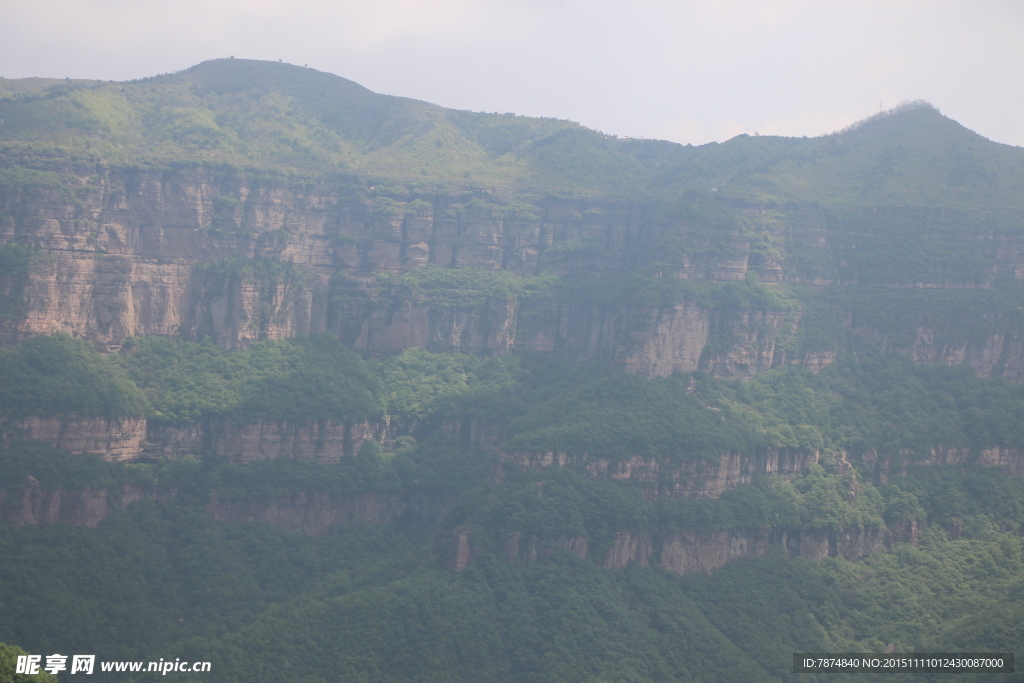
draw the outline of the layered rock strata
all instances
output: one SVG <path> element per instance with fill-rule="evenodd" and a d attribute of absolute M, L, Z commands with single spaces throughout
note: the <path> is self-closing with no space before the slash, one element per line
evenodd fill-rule
<path fill-rule="evenodd" d="M 113 461 L 132 460 L 140 455 L 146 441 L 146 420 L 142 418 L 128 418 L 117 420 L 109 420 L 102 418 L 64 418 L 31 416 L 23 419 L 0 421 L 0 440 L 7 446 L 12 437 L 36 440 L 75 454 L 88 452 L 102 455 L 106 460 Z"/>
<path fill-rule="evenodd" d="M 182 425 L 147 425 L 145 418 L 128 418 L 120 420 L 30 417 L 19 421 L 0 422 L 2 444 L 8 444 L 11 438 L 33 439 L 73 453 L 95 453 L 110 461 L 123 461 L 146 457 L 179 457 L 186 455 L 214 454 L 238 463 L 280 458 L 326 463 L 337 462 L 343 457 L 356 455 L 365 440 L 381 441 L 389 434 L 387 421 L 334 422 L 330 421 L 258 421 L 246 424 L 237 424 L 227 418 L 210 418 Z"/>
<path fill-rule="evenodd" d="M 673 497 L 688 496 L 717 499 L 724 491 L 752 481 L 758 475 L 791 475 L 799 473 L 818 462 L 820 455 L 817 451 L 778 449 L 765 449 L 753 454 L 726 453 L 715 459 L 680 460 L 667 462 L 657 459 L 634 455 L 615 460 L 605 457 L 592 457 L 585 453 L 549 452 L 545 453 L 513 452 L 501 453 L 492 476 L 492 483 L 503 479 L 509 469 L 527 470 L 553 466 L 574 468 L 593 478 L 628 480 L 637 484 L 648 501 L 660 496 Z"/>
<path fill-rule="evenodd" d="M 281 458 L 324 463 L 334 463 L 346 456 L 355 456 L 364 441 L 375 438 L 374 425 L 368 421 L 348 422 L 315 421 L 296 423 L 285 421 L 259 421 L 249 424 L 238 425 L 229 420 L 206 420 L 203 426 L 202 440 L 205 452 L 210 452 L 238 463 Z"/>
<path fill-rule="evenodd" d="M 0 519 L 19 525 L 31 525 L 60 522 L 80 526 L 94 527 L 111 515 L 124 510 L 134 502 L 145 499 L 165 501 L 174 495 L 172 491 L 152 489 L 130 485 L 115 488 L 43 489 L 35 478 L 28 477 L 27 486 L 20 489 L 0 489 Z"/>
<path fill-rule="evenodd" d="M 853 561 L 861 559 L 895 540 L 887 528 L 840 531 L 764 529 L 687 530 L 660 536 L 623 531 L 615 533 L 612 545 L 603 558 L 596 558 L 604 568 L 620 568 L 632 563 L 662 567 L 678 574 L 708 573 L 735 559 L 764 557 L 771 545 L 781 545 L 791 556 L 820 561 L 826 557 L 841 557 Z M 507 560 L 531 562 L 557 551 L 569 551 L 581 557 L 588 557 L 588 539 L 583 536 L 563 537 L 552 543 L 521 543 L 521 534 L 515 531 L 506 538 L 504 553 Z M 464 541 L 470 549 L 472 543 Z"/>
<path fill-rule="evenodd" d="M 875 483 L 884 485 L 892 475 L 906 476 L 913 467 L 941 465 L 978 465 L 997 468 L 1011 476 L 1024 476 L 1024 452 L 1018 449 L 995 446 L 991 448 L 977 450 L 964 447 L 943 447 L 930 449 L 928 453 L 921 455 L 908 451 L 880 454 L 872 448 L 860 455 L 860 459 L 870 472 Z"/>
<path fill-rule="evenodd" d="M 333 528 L 351 528 L 369 524 L 432 525 L 438 522 L 453 502 L 451 497 L 402 492 L 337 495 L 324 492 L 297 492 L 278 497 L 226 496 L 214 490 L 207 506 L 208 513 L 219 522 L 261 522 L 280 526 L 294 532 L 316 536 L 325 534 Z M 0 490 L 0 520 L 19 525 L 36 525 L 44 523 L 61 523 L 92 527 L 140 500 L 170 501 L 177 493 L 173 490 L 129 485 L 113 488 L 42 488 L 37 480 L 29 476 L 26 486 Z"/>
<path fill-rule="evenodd" d="M 722 376 L 745 377 L 778 365 L 800 364 L 817 369 L 832 361 L 840 347 L 840 339 L 813 350 L 796 343 L 805 322 L 802 310 L 716 307 L 691 299 L 661 305 L 637 298 L 591 296 L 641 266 L 656 264 L 662 239 L 669 231 L 684 236 L 689 247 L 678 265 L 660 277 L 711 282 L 740 282 L 751 272 L 763 283 L 796 282 L 818 287 L 836 283 L 857 288 L 859 276 L 844 264 L 864 234 L 836 231 L 827 214 L 817 207 L 743 207 L 752 224 L 719 229 L 712 246 L 705 225 L 657 218 L 643 207 L 619 200 L 534 197 L 530 218 L 507 209 L 525 198 L 495 192 L 390 194 L 349 177 L 305 179 L 190 166 L 153 170 L 113 169 L 90 163 L 53 159 L 38 169 L 63 174 L 68 187 L 0 185 L 0 243 L 21 242 L 42 250 L 25 283 L 0 281 L 2 291 L 22 298 L 25 316 L 0 320 L 0 343 L 13 343 L 39 333 L 65 332 L 114 351 L 127 336 L 180 335 L 196 340 L 209 336 L 228 349 L 256 341 L 328 329 L 358 350 L 381 356 L 409 346 L 486 355 L 517 349 L 544 351 L 576 359 L 608 358 L 627 371 L 653 377 L 701 368 Z M 845 315 L 840 325 L 885 350 L 898 350 L 921 362 L 967 363 L 981 375 L 1024 379 L 1024 332 L 1012 311 L 990 315 L 983 326 L 965 331 L 927 322 L 893 332 Z M 582 295 L 483 292 L 474 302 L 438 302 L 429 292 L 382 287 L 378 274 L 401 274 L 424 265 L 529 275 L 550 272 L 588 283 Z M 988 240 L 986 281 L 957 281 L 954 273 L 937 274 L 935 281 L 880 283 L 891 288 L 948 289 L 990 286 L 998 276 L 1024 278 L 1024 246 L 1012 234 L 964 236 L 964 248 L 978 252 L 978 240 Z M 754 248 L 758 240 L 800 256 L 787 260 Z M 884 216 L 864 229 L 885 233 Z"/>

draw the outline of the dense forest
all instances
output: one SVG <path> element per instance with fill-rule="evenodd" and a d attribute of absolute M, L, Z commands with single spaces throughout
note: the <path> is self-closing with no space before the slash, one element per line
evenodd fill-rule
<path fill-rule="evenodd" d="M 173 672 L 178 680 L 425 682 L 842 681 L 852 676 L 792 673 L 794 652 L 1024 653 L 1024 151 L 986 140 L 922 102 L 911 102 L 817 139 L 751 135 L 699 146 L 605 135 L 570 121 L 462 111 L 375 93 L 337 76 L 282 63 L 219 58 L 180 72 L 128 82 L 0 79 L 0 683 L 74 678 L 15 674 L 18 655 L 95 654 L 98 661 L 210 662 L 209 673 Z M 907 680 L 1024 680 L 1019 674 L 903 675 Z M 97 680 L 152 680 L 153 674 L 96 670 Z"/>
<path fill-rule="evenodd" d="M 89 343 L 57 335 L 2 349 L 4 401 L 35 415 L 145 415 L 160 424 L 226 414 L 237 420 L 294 420 L 296 404 L 309 416 L 354 420 L 387 414 L 408 426 L 398 439 L 365 442 L 357 454 L 330 465 L 280 459 L 239 464 L 206 456 L 118 464 L 9 437 L 0 453 L 9 516 L 31 479 L 45 489 L 137 487 L 174 494 L 141 501 L 93 528 L 0 524 L 1 640 L 37 652 L 96 652 L 106 659 L 185 658 L 212 662 L 215 680 L 278 680 L 289 677 L 366 680 L 787 680 L 814 676 L 790 673 L 791 653 L 799 651 L 979 651 L 1015 651 L 1022 638 L 1024 483 L 985 467 L 918 464 L 934 445 L 1020 448 L 1024 389 L 1001 379 L 978 379 L 964 368 L 914 365 L 898 357 L 842 358 L 817 375 L 795 367 L 770 371 L 750 380 L 722 380 L 697 373 L 663 379 L 624 377 L 601 365 L 579 365 L 530 354 L 488 359 L 411 349 L 380 362 L 360 358 L 328 335 L 260 343 L 239 351 L 163 338 L 135 339 L 118 354 L 99 354 Z M 818 464 L 789 478 L 762 477 L 712 498 L 649 496 L 638 482 L 593 478 L 573 466 L 516 471 L 495 483 L 496 452 L 472 448 L 443 428 L 446 420 L 469 416 L 508 419 L 506 449 L 647 455 L 664 461 L 700 460 L 728 450 L 813 449 L 823 454 Z M 815 563 L 772 544 L 761 558 L 739 559 L 711 573 L 679 576 L 656 566 L 601 567 L 618 531 L 660 537 L 687 532 L 806 530 L 849 533 L 911 526 L 920 532 L 853 562 L 836 555 Z M 453 502 L 438 520 L 408 515 L 393 524 L 368 524 L 308 537 L 264 522 L 228 523 L 209 516 L 210 500 L 277 501 L 297 492 L 321 492 L 339 499 L 368 494 L 437 496 Z M 838 458 L 870 449 L 905 452 L 906 470 L 880 484 L 866 468 L 845 469 Z M 463 571 L 452 571 L 452 530 L 470 533 L 474 556 Z M 509 560 L 503 546 L 510 532 L 542 552 Z M 560 539 L 586 537 L 589 557 L 559 546 Z"/>

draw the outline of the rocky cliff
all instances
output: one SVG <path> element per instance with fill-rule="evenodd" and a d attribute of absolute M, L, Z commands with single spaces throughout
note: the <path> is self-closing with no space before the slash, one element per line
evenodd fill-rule
<path fill-rule="evenodd" d="M 630 481 L 638 486 L 646 499 L 687 496 L 717 499 L 725 490 L 750 482 L 758 475 L 772 475 L 783 476 L 796 474 L 817 463 L 820 456 L 819 452 L 784 449 L 765 449 L 756 453 L 726 453 L 715 459 L 664 462 L 655 458 L 646 458 L 636 455 L 614 460 L 604 457 L 592 457 L 587 454 L 511 452 L 501 454 L 492 476 L 492 482 L 500 482 L 511 468 L 522 470 L 550 467 L 572 467 L 592 478 L 606 478 Z"/>
<path fill-rule="evenodd" d="M 735 559 L 763 557 L 771 544 L 779 544 L 792 555 L 818 561 L 828 557 L 840 557 L 855 561 L 863 558 L 886 544 L 890 538 L 889 530 L 883 528 L 878 530 L 858 529 L 848 531 L 786 530 L 749 530 L 735 529 L 716 531 L 686 531 L 654 539 L 625 532 L 616 533 L 615 542 L 602 564 L 606 567 L 621 567 L 631 562 L 654 564 L 680 574 L 707 573 Z"/>
<path fill-rule="evenodd" d="M 67 418 L 31 416 L 20 420 L 0 420 L 0 444 L 7 445 L 12 437 L 36 440 L 77 454 L 86 452 L 100 454 L 108 461 L 130 460 L 140 456 L 146 443 L 147 427 L 145 418 L 128 418 L 117 420 L 109 420 L 102 418 Z"/>
<path fill-rule="evenodd" d="M 0 489 L 0 519 L 19 525 L 61 522 L 76 525 L 94 527 L 111 515 L 124 510 L 131 504 L 140 500 L 167 500 L 174 495 L 173 491 L 154 489 L 128 485 L 116 488 L 43 489 L 37 480 L 29 476 L 27 486 L 17 489 Z"/>
<path fill-rule="evenodd" d="M 356 455 L 364 440 L 376 438 L 374 432 L 377 426 L 367 421 L 355 423 L 336 423 L 329 421 L 314 421 L 299 423 L 258 421 L 250 424 L 238 425 L 226 420 L 204 420 L 201 432 L 203 451 L 222 456 L 233 462 L 243 462 L 280 458 L 327 463 L 337 462 L 343 457 Z"/>
<path fill-rule="evenodd" d="M 62 332 L 91 339 L 104 348 L 116 348 L 128 336 L 181 334 L 193 339 L 210 336 L 229 349 L 259 338 L 279 338 L 328 328 L 359 350 L 381 355 L 411 346 L 490 355 L 516 347 L 563 351 L 581 357 L 618 353 L 640 370 L 644 353 L 619 350 L 620 337 L 635 313 L 615 307 L 544 302 L 524 318 L 519 298 L 484 296 L 468 303 L 439 302 L 423 291 L 383 291 L 374 275 L 405 272 L 425 264 L 530 275 L 549 265 L 568 272 L 592 265 L 559 255 L 545 260 L 544 253 L 561 244 L 571 247 L 600 238 L 604 276 L 625 272 L 657 236 L 648 228 L 628 222 L 603 226 L 583 219 L 581 202 L 550 201 L 541 220 L 503 217 L 500 207 L 481 200 L 501 197 L 436 195 L 396 201 L 348 178 L 313 182 L 184 168 L 157 173 L 76 166 L 60 169 L 77 179 L 74 198 L 61 188 L 0 186 L 0 241 L 28 243 L 47 254 L 32 270 L 25 292 L 25 317 L 4 322 L 4 336 L 9 343 L 37 333 Z M 672 360 L 659 360 L 651 371 L 696 367 L 707 331 L 706 315 L 697 310 L 670 323 L 674 334 L 694 337 L 692 341 L 673 341 L 690 350 Z"/>
<path fill-rule="evenodd" d="M 936 313 L 890 323 L 859 311 L 850 301 L 810 307 L 806 296 L 711 297 L 694 290 L 677 300 L 658 298 L 626 277 L 643 270 L 647 288 L 663 283 L 739 284 L 752 275 L 769 289 L 787 283 L 818 289 L 837 284 L 852 291 L 888 291 L 900 301 L 874 304 L 892 309 L 913 293 L 985 291 L 1000 279 L 1024 277 L 1024 248 L 1013 235 L 995 235 L 984 273 L 964 283 L 944 271 L 916 282 L 872 282 L 856 264 L 859 245 L 885 233 L 886 224 L 871 224 L 856 234 L 818 207 L 735 207 L 745 219 L 713 231 L 695 218 L 664 216 L 635 200 L 525 195 L 495 191 L 411 191 L 344 176 L 302 177 L 182 164 L 160 170 L 128 169 L 57 158 L 32 162 L 61 183 L 0 182 L 0 243 L 25 243 L 40 250 L 26 276 L 1 277 L 4 293 L 20 299 L 21 313 L 0 319 L 0 338 L 9 344 L 38 333 L 65 332 L 114 351 L 127 336 L 180 334 L 192 340 L 208 336 L 229 349 L 255 341 L 329 329 L 355 349 L 379 356 L 412 346 L 487 355 L 518 349 L 545 351 L 577 359 L 608 358 L 627 371 L 655 377 L 702 368 L 721 376 L 748 376 L 773 366 L 796 363 L 818 368 L 828 364 L 852 333 L 882 349 L 902 351 L 922 362 L 970 363 L 981 375 L 1021 376 L 1024 365 L 1024 324 L 1011 308 L 984 312 L 984 324 L 953 328 Z M 428 264 L 455 274 L 450 283 L 401 276 Z M 687 244 L 668 270 L 663 263 L 666 241 Z M 976 235 L 969 232 L 961 240 L 965 249 L 978 252 Z M 521 287 L 540 272 L 559 279 Z"/>
<path fill-rule="evenodd" d="M 276 421 L 259 420 L 240 425 L 227 418 L 209 418 L 180 425 L 148 424 L 146 418 L 126 418 L 122 419 L 34 417 L 0 422 L 0 444 L 7 445 L 11 438 L 33 439 L 73 453 L 97 453 L 110 462 L 159 457 L 213 454 L 237 463 L 279 458 L 325 463 L 337 462 L 343 457 L 356 455 L 365 440 L 383 441 L 388 435 L 388 422 Z"/>
<path fill-rule="evenodd" d="M 906 475 L 910 468 L 921 466 L 948 465 L 980 465 L 998 468 L 1009 476 L 1024 476 L 1024 454 L 1019 449 L 998 447 L 976 450 L 964 447 L 944 447 L 931 449 L 923 456 L 906 451 L 882 454 L 870 449 L 861 455 L 860 459 L 877 484 L 886 484 L 890 475 Z"/>
<path fill-rule="evenodd" d="M 556 452 L 540 453 L 518 452 L 501 453 L 491 476 L 491 483 L 501 482 L 510 470 L 522 471 L 547 467 L 570 467 L 592 478 L 609 478 L 629 481 L 639 488 L 645 499 L 686 496 L 705 498 L 717 498 L 726 490 L 751 482 L 758 476 L 785 476 L 797 474 L 808 469 L 819 461 L 820 452 L 795 449 L 764 449 L 755 453 L 726 453 L 715 459 L 699 459 L 686 462 L 676 461 L 667 463 L 655 458 L 631 456 L 614 461 L 608 458 L 594 458 L 585 453 L 575 454 Z M 1024 476 L 1024 454 L 1020 450 L 1000 447 L 977 450 L 949 447 L 932 449 L 923 457 L 907 451 L 882 455 L 871 449 L 856 456 L 839 452 L 837 466 L 848 471 L 853 468 L 846 458 L 864 467 L 876 484 L 884 484 L 891 475 L 904 475 L 913 467 L 943 465 L 978 465 L 996 468 L 1010 476 Z"/>
<path fill-rule="evenodd" d="M 862 559 L 895 539 L 887 528 L 841 531 L 825 531 L 806 529 L 763 529 L 687 530 L 660 536 L 623 531 L 615 533 L 611 547 L 603 557 L 594 558 L 605 568 L 620 568 L 632 563 L 659 566 L 679 574 L 707 573 L 737 559 L 764 557 L 773 543 L 782 546 L 790 555 L 820 561 L 826 557 L 841 557 L 853 561 Z M 531 562 L 557 551 L 567 551 L 585 558 L 589 552 L 588 538 L 582 536 L 564 537 L 552 543 L 520 542 L 521 535 L 517 531 L 506 538 L 503 550 L 507 561 Z M 457 535 L 458 555 L 465 561 L 457 570 L 466 567 L 473 545 L 468 534 L 462 532 Z"/>
<path fill-rule="evenodd" d="M 227 522 L 263 522 L 308 535 L 322 535 L 334 528 L 351 528 L 369 524 L 421 525 L 430 526 L 437 523 L 454 501 L 450 496 L 409 493 L 363 493 L 344 496 L 312 491 L 298 491 L 281 497 L 227 496 L 216 490 L 210 496 L 206 511 L 216 520 Z M 129 485 L 112 488 L 42 488 L 37 480 L 29 476 L 27 486 L 0 490 L 0 520 L 19 525 L 35 525 L 43 523 L 61 523 L 92 527 L 140 500 L 169 501 L 177 495 L 177 490 Z"/>

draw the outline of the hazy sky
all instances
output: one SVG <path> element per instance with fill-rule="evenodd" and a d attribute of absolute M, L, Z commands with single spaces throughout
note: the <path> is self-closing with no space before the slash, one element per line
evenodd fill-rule
<path fill-rule="evenodd" d="M 832 131 L 903 100 L 925 99 L 968 127 L 996 141 L 1024 146 L 1024 0 L 832 1 L 790 0 L 733 1 L 481 0 L 0 0 L 0 75 L 128 79 L 183 69 L 205 59 L 233 56 L 304 64 L 349 78 L 377 92 L 412 97 L 456 108 L 566 118 L 611 134 L 652 137 L 695 143 L 726 139 L 742 132 L 813 136 Z"/>

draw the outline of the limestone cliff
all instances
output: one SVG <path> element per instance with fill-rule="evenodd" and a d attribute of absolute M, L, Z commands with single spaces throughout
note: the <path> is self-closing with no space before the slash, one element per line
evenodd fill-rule
<path fill-rule="evenodd" d="M 215 519 L 226 522 L 263 522 L 308 535 L 322 535 L 334 528 L 350 528 L 368 524 L 434 525 L 453 502 L 451 497 L 402 492 L 335 495 L 324 492 L 297 491 L 279 498 L 226 496 L 215 490 L 208 501 L 207 511 Z M 102 521 L 141 500 L 169 501 L 177 495 L 176 490 L 128 485 L 112 488 L 43 488 L 30 476 L 26 486 L 0 490 L 0 520 L 19 525 L 35 525 L 43 523 L 64 523 L 79 526 L 95 527 Z"/>
<path fill-rule="evenodd" d="M 871 448 L 860 456 L 861 461 L 872 475 L 875 482 L 881 484 L 886 483 L 890 475 L 907 475 L 908 469 L 919 466 L 946 465 L 980 465 L 998 468 L 1009 476 L 1024 476 L 1024 452 L 1017 449 L 998 447 L 976 450 L 964 447 L 946 447 L 934 448 L 922 456 L 906 451 L 880 454 Z"/>
<path fill-rule="evenodd" d="M 231 463 L 280 458 L 327 463 L 337 462 L 343 457 L 356 455 L 361 444 L 366 440 L 374 437 L 374 425 L 367 421 L 355 423 L 336 423 L 329 421 L 313 421 L 300 423 L 259 421 L 250 424 L 238 425 L 229 420 L 204 420 L 201 438 L 204 446 L 203 451 L 226 457 Z"/>
<path fill-rule="evenodd" d="M 685 496 L 716 498 L 725 491 L 764 475 L 787 476 L 805 471 L 819 461 L 820 452 L 795 449 L 764 449 L 754 453 L 726 453 L 715 459 L 701 459 L 684 462 L 667 462 L 635 455 L 612 461 L 608 458 L 594 458 L 585 453 L 577 454 L 557 452 L 538 453 L 524 452 L 501 452 L 491 477 L 492 483 L 501 482 L 510 469 L 522 471 L 546 467 L 571 467 L 591 477 L 627 480 L 637 485 L 646 499 L 651 500 L 660 496 L 673 497 Z M 946 447 L 933 449 L 923 457 L 908 452 L 880 454 L 873 450 L 854 456 L 841 452 L 837 454 L 837 467 L 852 469 L 847 457 L 864 466 L 875 483 L 884 484 L 890 475 L 906 475 L 909 468 L 920 466 L 949 465 L 979 465 L 997 468 L 1011 476 L 1024 476 L 1024 454 L 1020 450 L 997 447 L 975 451 L 969 448 Z"/>
<path fill-rule="evenodd" d="M 7 445 L 11 438 L 33 439 L 73 453 L 95 453 L 110 461 L 132 460 L 142 457 L 174 457 L 210 454 L 221 456 L 232 462 L 243 462 L 280 458 L 326 463 L 336 462 L 343 457 L 356 455 L 363 442 L 369 439 L 383 441 L 388 433 L 388 422 L 276 421 L 260 420 L 246 424 L 237 424 L 226 418 L 209 418 L 180 425 L 149 424 L 145 418 L 120 419 L 33 417 L 20 420 L 0 421 L 0 443 Z"/>
<path fill-rule="evenodd" d="M 11 437 L 37 440 L 76 454 L 87 452 L 100 454 L 108 461 L 130 460 L 138 457 L 142 452 L 146 439 L 146 420 L 142 418 L 127 418 L 119 420 L 109 420 L 102 418 L 64 418 L 31 416 L 21 420 L 0 420 L 0 443 L 7 445 Z"/>
<path fill-rule="evenodd" d="M 628 480 L 637 484 L 646 499 L 686 496 L 716 498 L 726 490 L 751 481 L 758 475 L 794 475 L 817 463 L 820 453 L 813 451 L 778 449 L 765 449 L 756 453 L 726 453 L 715 459 L 667 462 L 635 455 L 614 461 L 604 457 L 591 457 L 587 454 L 513 452 L 500 454 L 491 481 L 501 481 L 509 468 L 522 470 L 553 466 L 575 468 L 590 477 Z"/>
<path fill-rule="evenodd" d="M 762 529 L 687 530 L 659 536 L 623 531 L 614 534 L 612 546 L 602 558 L 595 558 L 604 568 L 620 568 L 632 563 L 659 566 L 679 574 L 707 573 L 737 559 L 764 557 L 771 545 L 780 545 L 792 556 L 820 561 L 826 557 L 841 557 L 853 561 L 862 559 L 893 540 L 911 542 L 910 538 L 894 538 L 887 528 L 840 531 L 824 531 L 808 529 Z M 531 562 L 557 551 L 567 551 L 582 557 L 588 557 L 588 539 L 584 536 L 563 537 L 551 543 L 529 542 L 523 545 L 519 531 L 507 536 L 504 546 L 504 556 L 509 561 Z M 474 548 L 469 535 L 462 532 L 458 541 L 464 548 L 462 555 L 467 555 Z"/>
<path fill-rule="evenodd" d="M 35 160 L 41 171 L 63 174 L 67 185 L 26 185 L 12 181 L 0 186 L 0 243 L 21 242 L 41 250 L 25 282 L 0 282 L 5 294 L 23 299 L 23 314 L 0 319 L 0 340 L 8 344 L 38 333 L 65 332 L 114 351 L 127 336 L 180 334 L 191 340 L 209 336 L 228 349 L 255 341 L 329 329 L 355 349 L 380 356 L 410 346 L 487 355 L 518 349 L 545 351 L 576 359 L 609 358 L 627 371 L 654 377 L 701 368 L 722 376 L 747 376 L 778 365 L 797 363 L 819 369 L 834 358 L 848 332 L 885 349 L 905 352 L 922 362 L 967 362 L 982 375 L 1024 376 L 1024 325 L 1010 310 L 987 313 L 986 324 L 957 329 L 927 316 L 894 331 L 870 318 L 839 312 L 835 330 L 819 335 L 824 308 L 807 317 L 800 301 L 719 303 L 696 295 L 663 303 L 635 294 L 595 296 L 639 269 L 659 267 L 660 245 L 670 233 L 688 245 L 674 266 L 653 276 L 685 282 L 735 283 L 754 273 L 761 282 L 877 287 L 845 265 L 857 256 L 855 235 L 839 232 L 822 209 L 743 206 L 750 223 L 721 229 L 712 239 L 700 221 L 658 218 L 649 208 L 619 199 L 522 196 L 494 191 L 397 191 L 345 176 L 309 178 L 186 165 L 157 170 L 115 168 L 67 159 Z M 423 264 L 526 276 L 546 272 L 583 284 L 539 294 L 482 291 L 466 300 L 441 301 L 423 288 L 389 287 L 379 275 L 407 273 Z M 1014 236 L 998 236 L 984 278 L 964 284 L 945 272 L 915 283 L 897 283 L 891 291 L 985 289 L 999 277 L 1024 278 L 1024 249 Z M 813 345 L 804 329 L 816 329 Z"/>
<path fill-rule="evenodd" d="M 140 500 L 166 500 L 173 496 L 173 491 L 151 489 L 128 485 L 117 488 L 43 489 L 35 478 L 29 477 L 27 486 L 20 489 L 0 489 L 0 520 L 8 521 L 18 525 L 30 525 L 59 522 L 83 526 L 94 527 L 111 515 L 124 510 L 133 503 Z"/>
<path fill-rule="evenodd" d="M 656 564 L 679 574 L 707 573 L 735 559 L 763 557 L 771 544 L 779 544 L 792 555 L 819 561 L 827 557 L 842 557 L 849 560 L 859 560 L 885 545 L 891 536 L 885 528 L 877 530 L 861 529 L 847 531 L 785 530 L 752 530 L 734 529 L 715 531 L 689 530 L 653 539 L 646 536 L 622 532 L 616 534 L 614 544 L 603 562 L 603 566 L 615 568 L 634 562 L 642 564 Z"/>

